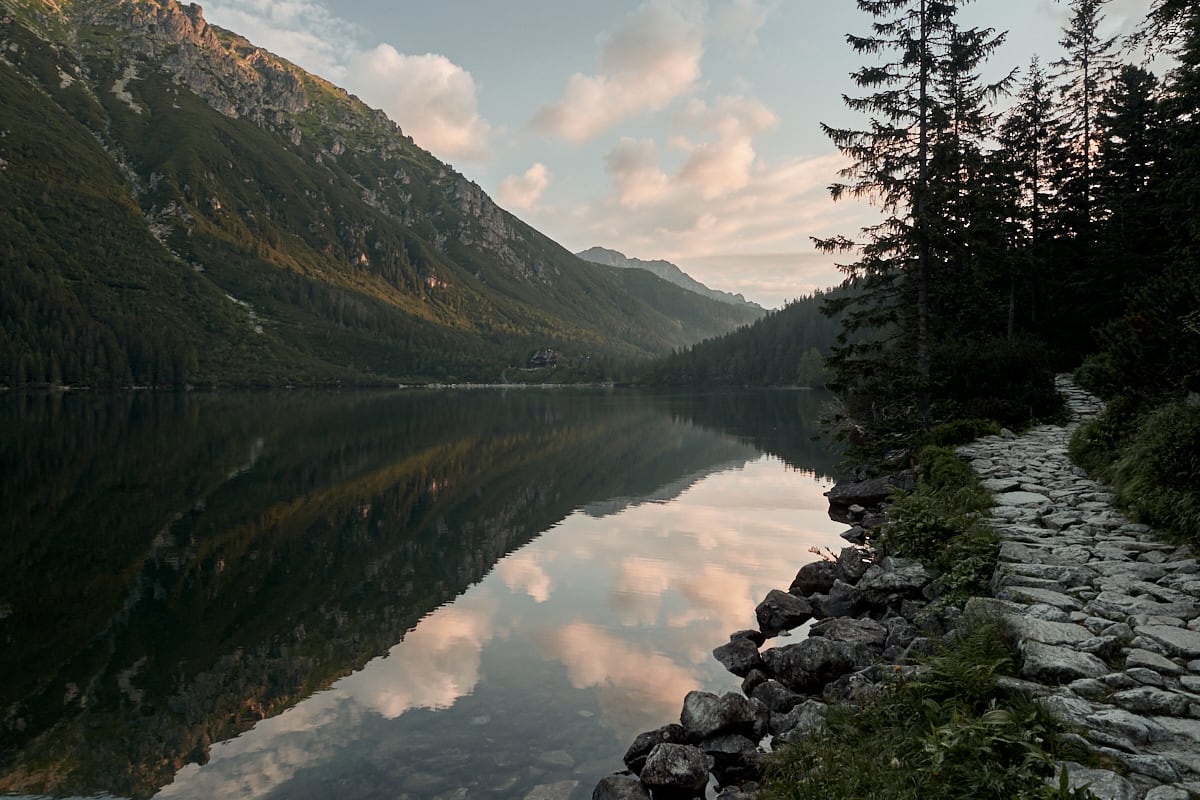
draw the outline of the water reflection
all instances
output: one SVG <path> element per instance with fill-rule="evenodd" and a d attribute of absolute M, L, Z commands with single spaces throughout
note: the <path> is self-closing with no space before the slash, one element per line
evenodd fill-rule
<path fill-rule="evenodd" d="M 0 590 L 1 791 L 150 795 L 166 784 L 162 796 L 436 797 L 466 790 L 516 794 L 554 781 L 585 784 L 612 768 L 631 733 L 671 718 L 688 689 L 731 682 L 708 653 L 728 631 L 751 624 L 754 602 L 788 578 L 808 547 L 833 538 L 818 484 L 759 452 L 802 453 L 812 417 L 796 417 L 798 393 L 746 397 L 747 412 L 722 419 L 729 402 L 591 393 L 419 393 L 386 395 L 0 397 L 0 537 L 0 569 L 13 578 Z M 826 455 L 795 467 L 823 471 Z M 762 446 L 772 425 L 776 445 Z"/>

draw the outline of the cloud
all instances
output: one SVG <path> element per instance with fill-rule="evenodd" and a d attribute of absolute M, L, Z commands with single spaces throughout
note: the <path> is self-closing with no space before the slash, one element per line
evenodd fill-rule
<path fill-rule="evenodd" d="M 499 562 L 496 568 L 497 572 L 508 588 L 513 591 L 523 591 L 539 604 L 545 602 L 549 599 L 553 586 L 553 582 L 539 561 L 536 552 L 521 552 L 510 555 Z"/>
<path fill-rule="evenodd" d="M 387 658 L 374 660 L 366 669 L 353 674 L 337 684 L 337 691 L 352 697 L 363 707 L 373 709 L 385 718 L 395 718 L 412 708 L 442 709 L 450 707 L 460 698 L 473 691 L 480 678 L 481 652 L 494 635 L 495 602 L 489 599 L 475 596 L 460 599 L 454 605 L 440 607 L 427 616 L 398 644 L 390 650 Z"/>
<path fill-rule="evenodd" d="M 746 52 L 758 45 L 757 32 L 765 23 L 770 13 L 777 7 L 778 3 L 773 1 L 765 2 L 758 0 L 733 0 L 717 8 L 715 15 L 714 29 L 722 40 L 730 46 L 739 51 Z"/>
<path fill-rule="evenodd" d="M 561 98 L 555 103 L 543 106 L 533 119 L 534 128 L 575 143 L 592 139 L 623 120 L 644 113 L 662 110 L 673 100 L 691 90 L 699 79 L 704 48 L 704 5 L 687 0 L 649 0 L 629 15 L 617 30 L 602 39 L 598 73 L 590 75 L 576 73 L 569 78 Z"/>
<path fill-rule="evenodd" d="M 538 162 L 529 168 L 523 175 L 506 177 L 502 182 L 497 192 L 497 199 L 500 205 L 510 209 L 531 210 L 549 185 L 551 174 L 545 164 Z"/>
<path fill-rule="evenodd" d="M 348 72 L 359 93 L 368 103 L 380 107 L 420 145 L 441 157 L 479 161 L 487 157 L 490 126 L 480 115 L 477 108 L 477 87 L 470 73 L 439 54 L 407 55 L 386 44 L 381 44 L 371 50 L 355 55 L 349 60 Z"/>
<path fill-rule="evenodd" d="M 546 654 L 559 660 L 566 666 L 570 682 L 576 689 L 595 688 L 605 712 L 604 723 L 618 730 L 634 730 L 645 729 L 678 712 L 680 700 L 690 691 L 700 688 L 700 681 L 692 670 L 649 648 L 636 646 L 594 625 L 577 621 L 568 624 L 543 639 L 542 646 Z"/>
<path fill-rule="evenodd" d="M 705 199 L 712 199 L 743 188 L 751 182 L 751 169 L 756 159 L 753 143 L 754 136 L 775 126 L 778 121 L 774 113 L 762 103 L 752 98 L 737 96 L 720 98 L 712 109 L 700 100 L 692 100 L 684 117 L 687 124 L 702 131 L 716 133 L 716 141 L 695 143 L 684 137 L 676 137 L 674 141 L 676 146 L 690 154 L 679 175 L 680 180 L 698 188 Z"/>
<path fill-rule="evenodd" d="M 630 208 L 636 208 L 659 199 L 669 188 L 670 179 L 659 167 L 659 157 L 656 143 L 651 139 L 640 139 L 624 138 L 604 157 L 606 170 L 613 178 L 621 203 Z"/>

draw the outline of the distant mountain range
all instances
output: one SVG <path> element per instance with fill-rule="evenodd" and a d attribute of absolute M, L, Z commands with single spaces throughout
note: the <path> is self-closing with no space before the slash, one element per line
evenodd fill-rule
<path fill-rule="evenodd" d="M 92 386 L 493 381 L 540 349 L 553 348 L 574 364 L 646 359 L 737 328 L 761 316 L 761 309 L 702 297 L 644 272 L 587 263 L 496 205 L 479 187 L 419 147 L 380 111 L 229 31 L 207 24 L 199 7 L 170 0 L 0 0 L 0 232 L 0 386 L 60 384 Z"/>
<path fill-rule="evenodd" d="M 748 307 L 762 314 L 766 310 L 757 304 L 746 300 L 743 295 L 730 293 L 712 289 L 696 280 L 672 263 L 664 260 L 647 261 L 628 257 L 617 251 L 600 247 L 594 247 L 575 254 L 581 258 L 592 263 L 625 269 L 635 268 L 645 270 L 675 285 L 702 296 L 738 307 Z"/>

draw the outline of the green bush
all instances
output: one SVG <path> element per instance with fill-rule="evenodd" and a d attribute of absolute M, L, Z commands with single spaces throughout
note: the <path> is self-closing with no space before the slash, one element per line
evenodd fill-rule
<path fill-rule="evenodd" d="M 949 648 L 928 660 L 918 680 L 895 682 L 862 704 L 831 707 L 823 730 L 770 756 L 759 796 L 768 800 L 845 800 L 867 798 L 882 800 L 963 800 L 981 798 L 1073 798 L 1077 800 L 1094 797 L 1089 793 L 1051 784 L 1059 749 L 1056 724 L 1034 702 L 1023 698 L 1004 700 L 995 689 L 995 675 L 1011 671 L 1012 663 L 997 625 L 986 623 L 964 634 Z"/>
<path fill-rule="evenodd" d="M 1119 504 L 1141 521 L 1200 545 L 1200 410 L 1178 402 L 1148 409 L 1128 398 L 1116 398 L 1100 415 L 1081 426 L 1072 437 L 1070 451 L 1072 458 L 1094 476 L 1112 484 Z"/>
<path fill-rule="evenodd" d="M 935 426 L 924 435 L 923 444 L 945 447 L 950 447 L 968 443 L 983 436 L 998 435 L 1001 431 L 1001 427 L 995 421 L 987 419 L 958 419 Z"/>
<path fill-rule="evenodd" d="M 916 468 L 917 486 L 913 493 L 897 497 L 888 510 L 888 520 L 878 545 L 880 552 L 919 560 L 939 573 L 944 601 L 952 603 L 961 603 L 971 596 L 986 592 L 994 568 L 998 545 L 996 534 L 982 521 L 982 515 L 991 507 L 991 496 L 982 487 L 970 466 L 948 447 L 927 446 L 920 452 Z"/>
<path fill-rule="evenodd" d="M 1112 473 L 1118 501 L 1132 510 L 1140 520 L 1183 537 L 1195 543 L 1200 543 L 1200 409 L 1176 403 L 1158 408 L 1145 417 L 1133 438 L 1113 465 Z"/>

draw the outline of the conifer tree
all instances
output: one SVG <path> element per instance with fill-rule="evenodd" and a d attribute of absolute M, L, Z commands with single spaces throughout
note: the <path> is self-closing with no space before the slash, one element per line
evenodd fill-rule
<path fill-rule="evenodd" d="M 837 374 L 834 386 L 848 391 L 875 382 L 874 391 L 906 399 L 913 407 L 892 411 L 929 422 L 935 275 L 944 269 L 955 232 L 962 234 L 954 215 L 964 213 L 964 168 L 975 155 L 990 123 L 984 105 L 1002 87 L 981 85 L 977 68 L 1004 38 L 989 30 L 963 30 L 955 21 L 962 3 L 933 0 L 858 0 L 858 8 L 873 18 L 870 36 L 846 36 L 852 49 L 866 56 L 879 56 L 882 63 L 865 66 L 850 75 L 865 96 L 843 98 L 850 108 L 868 115 L 870 123 L 863 129 L 822 128 L 851 163 L 840 175 L 846 180 L 829 187 L 835 200 L 845 196 L 870 199 L 883 209 L 885 220 L 863 230 L 861 243 L 842 236 L 816 241 L 818 248 L 830 252 L 859 251 L 858 261 L 841 267 L 859 292 L 829 308 L 834 312 L 849 307 L 845 333 L 872 327 L 879 335 L 850 343 L 845 338 L 830 361 Z M 874 415 L 886 415 L 874 404 Z"/>

